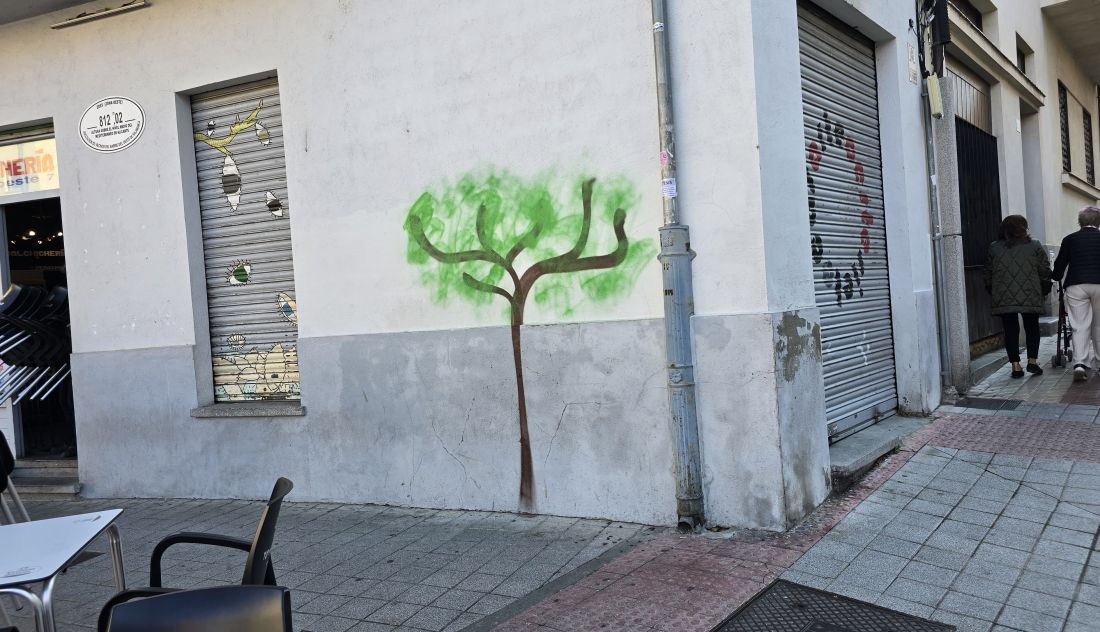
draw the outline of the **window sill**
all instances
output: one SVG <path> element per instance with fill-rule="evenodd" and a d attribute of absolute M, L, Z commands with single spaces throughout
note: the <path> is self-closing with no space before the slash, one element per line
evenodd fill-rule
<path fill-rule="evenodd" d="M 1090 184 L 1085 180 L 1074 174 L 1066 172 L 1061 173 L 1061 182 L 1064 186 L 1095 200 L 1100 200 L 1100 188 Z"/>
<path fill-rule="evenodd" d="M 306 415 L 306 408 L 297 402 L 281 402 L 259 401 L 258 402 L 222 403 L 198 407 L 191 410 L 191 416 L 195 418 L 215 418 L 298 417 Z"/>

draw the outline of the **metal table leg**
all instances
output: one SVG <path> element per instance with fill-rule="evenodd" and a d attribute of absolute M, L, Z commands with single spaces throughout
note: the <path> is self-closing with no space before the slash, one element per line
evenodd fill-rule
<path fill-rule="evenodd" d="M 117 590 L 121 592 L 126 589 L 125 582 L 123 554 L 121 544 L 120 535 L 116 524 L 112 523 L 106 530 L 110 543 L 115 581 Z"/>
<path fill-rule="evenodd" d="M 37 629 L 43 632 L 54 632 L 52 612 L 49 611 L 50 604 L 36 594 L 32 591 L 22 587 L 5 587 L 0 589 L 0 594 L 10 594 L 22 598 L 31 603 L 34 611 L 35 624 Z M 48 583 L 48 590 L 52 594 L 52 578 Z"/>

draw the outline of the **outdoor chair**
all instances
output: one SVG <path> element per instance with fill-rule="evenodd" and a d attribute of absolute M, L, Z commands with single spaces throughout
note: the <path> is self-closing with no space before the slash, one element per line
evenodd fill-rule
<path fill-rule="evenodd" d="M 16 462 L 15 458 L 2 431 L 0 431 L 0 513 L 7 524 L 13 524 L 18 520 L 24 522 L 31 520 L 10 478 L 15 468 Z M 6 497 L 10 498 L 18 514 L 18 518 L 12 512 L 7 503 Z"/>
<path fill-rule="evenodd" d="M 276 524 L 283 498 L 293 489 L 293 482 L 281 476 L 275 484 L 261 516 L 254 536 L 251 541 L 233 537 L 211 534 L 187 532 L 175 534 L 162 540 L 155 546 L 150 559 L 150 586 L 125 590 L 110 598 L 100 613 L 98 631 L 106 632 L 108 619 L 113 606 L 135 599 L 177 592 L 181 589 L 162 586 L 161 560 L 166 550 L 175 544 L 195 544 L 219 546 L 248 552 L 241 584 L 275 586 L 276 582 L 273 566 L 270 556 Z M 175 628 L 164 628 L 164 630 L 175 630 Z M 188 627 L 179 630 L 192 630 Z"/>
<path fill-rule="evenodd" d="M 106 619 L 106 632 L 292 632 L 292 622 L 290 594 L 287 588 L 268 586 L 223 586 L 219 587 L 178 591 L 132 602 L 105 606 L 100 620 Z"/>

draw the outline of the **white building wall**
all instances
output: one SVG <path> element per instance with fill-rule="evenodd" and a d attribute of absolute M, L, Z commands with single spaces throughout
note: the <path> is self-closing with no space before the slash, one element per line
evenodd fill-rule
<path fill-rule="evenodd" d="M 1016 61 L 1017 35 L 1035 52 L 1027 59 L 1027 75 L 1045 95 L 1045 103 L 1039 113 L 1039 146 L 1044 218 L 1040 230 L 1045 243 L 1056 247 L 1064 235 L 1077 229 L 1076 214 L 1082 205 L 1095 203 L 1096 199 L 1063 185 L 1057 83 L 1061 80 L 1092 114 L 1094 130 L 1094 156 L 1100 157 L 1098 150 L 1096 88 L 1057 31 L 1043 15 L 1040 0 L 1001 0 L 994 3 L 996 10 L 986 15 L 984 32 L 1010 60 Z M 1001 129 L 995 132 L 1005 148 L 1002 156 L 1005 166 L 1002 176 L 1006 214 L 1021 212 L 1026 205 L 1024 197 L 1033 193 L 1025 190 L 1025 182 L 1030 183 L 1032 174 L 1024 172 L 1029 168 L 1019 149 L 1024 129 L 1017 130 L 1018 95 L 1007 86 L 1002 86 L 1000 103 L 994 98 L 994 124 Z M 1073 144 L 1074 171 L 1084 175 L 1083 147 Z"/>
<path fill-rule="evenodd" d="M 454 6 L 432 2 L 237 2 L 164 0 L 139 11 L 56 31 L 47 27 L 80 7 L 0 27 L 0 52 L 11 64 L 0 99 L 0 127 L 52 118 L 58 141 L 72 311 L 80 471 L 88 495 L 262 496 L 277 473 L 296 480 L 296 497 L 487 509 L 515 509 L 518 469 L 515 381 L 504 304 L 433 303 L 416 267 L 406 262 L 405 214 L 421 192 L 494 169 L 575 184 L 583 176 L 624 179 L 637 193 L 625 229 L 632 240 L 648 240 L 652 255 L 629 290 L 614 301 L 577 304 L 568 315 L 552 302 L 527 304 L 525 363 L 540 512 L 664 522 L 675 518 L 672 438 L 663 379 L 660 269 L 654 255 L 661 210 L 650 7 L 624 0 L 531 6 L 483 0 Z M 300 357 L 306 417 L 197 420 L 189 415 L 208 387 L 201 379 L 205 333 L 202 277 L 193 272 L 202 255 L 187 217 L 197 214 L 192 178 L 185 94 L 275 71 L 280 81 L 300 321 Z M 77 137 L 77 122 L 87 106 L 111 94 L 130 97 L 145 109 L 146 129 L 140 141 L 118 154 L 94 154 Z"/>
<path fill-rule="evenodd" d="M 75 392 L 82 481 L 89 496 L 263 496 L 277 474 L 296 480 L 295 498 L 515 510 L 518 473 L 515 384 L 504 304 L 435 303 L 406 255 L 405 213 L 422 192 L 495 167 L 529 178 L 621 177 L 637 190 L 626 228 L 631 239 L 655 241 L 662 216 L 649 3 L 572 0 L 546 5 L 479 0 L 461 3 L 162 0 L 146 9 L 53 32 L 47 25 L 80 8 L 0 27 L 0 54 L 11 63 L 0 98 L 0 128 L 51 118 L 57 130 L 73 321 Z M 696 250 L 694 339 L 707 513 L 715 523 L 782 528 L 822 501 L 829 489 L 817 312 L 813 298 L 802 135 L 797 32 L 795 4 L 755 0 L 742 3 L 672 3 L 669 20 L 674 73 L 680 204 Z M 207 403 L 202 363 L 209 362 L 187 93 L 273 73 L 279 74 L 295 259 L 304 417 L 193 419 L 190 408 Z M 626 292 L 612 301 L 578 304 L 566 315 L 558 304 L 529 302 L 523 344 L 539 512 L 666 523 L 675 519 L 673 440 L 665 383 L 660 265 L 653 258 Z M 908 82 L 908 16 L 886 0 L 821 3 L 876 40 L 899 392 L 904 412 L 929 411 L 940 399 L 919 86 Z M 145 108 L 147 129 L 136 145 L 115 155 L 94 154 L 77 137 L 76 123 L 86 106 L 109 95 L 129 96 Z"/>

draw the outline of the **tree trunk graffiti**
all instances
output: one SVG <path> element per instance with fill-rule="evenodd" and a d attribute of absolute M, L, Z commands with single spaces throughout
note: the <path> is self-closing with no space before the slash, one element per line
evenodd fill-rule
<path fill-rule="evenodd" d="M 534 478 L 523 373 L 521 333 L 526 302 L 536 282 L 545 275 L 564 274 L 614 268 L 627 258 L 630 244 L 625 232 L 626 211 L 622 208 L 615 209 L 613 224 L 616 245 L 610 253 L 596 256 L 581 256 L 588 244 L 592 221 L 592 196 L 595 179 L 591 178 L 582 183 L 582 213 L 579 231 L 571 249 L 563 254 L 544 259 L 532 265 L 520 275 L 514 264 L 521 253 L 538 243 L 547 226 L 555 224 L 553 218 L 536 219 L 531 226 L 503 256 L 492 244 L 490 212 L 486 204 L 481 204 L 477 210 L 475 228 L 479 248 L 447 252 L 433 244 L 426 234 L 423 218 L 412 211 L 406 221 L 406 229 L 414 242 L 433 259 L 443 264 L 459 264 L 467 262 L 484 262 L 500 268 L 511 281 L 511 291 L 492 283 L 477 279 L 467 271 L 460 276 L 464 284 L 474 290 L 503 297 L 509 304 L 511 337 L 517 390 L 517 404 L 519 425 L 520 465 L 519 504 L 521 511 L 532 511 L 534 507 Z"/>

